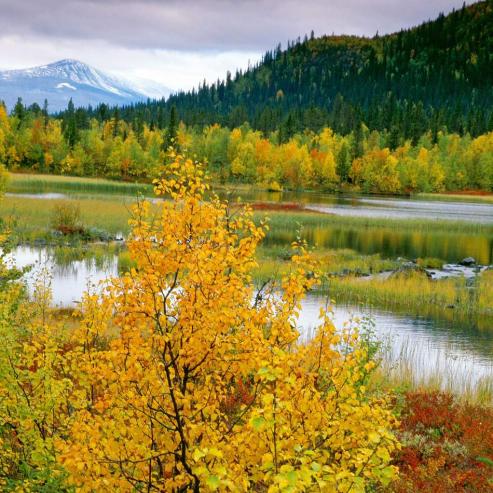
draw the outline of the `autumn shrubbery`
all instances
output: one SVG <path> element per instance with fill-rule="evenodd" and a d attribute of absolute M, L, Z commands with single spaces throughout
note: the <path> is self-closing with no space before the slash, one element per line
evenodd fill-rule
<path fill-rule="evenodd" d="M 296 324 L 303 294 L 318 283 L 317 267 L 302 243 L 293 244 L 293 259 L 280 284 L 268 284 L 259 292 L 253 290 L 251 272 L 256 267 L 255 251 L 268 225 L 255 226 L 250 209 L 232 211 L 215 197 L 205 201 L 202 167 L 178 156 L 155 187 L 157 194 L 173 198 L 162 202 L 159 214 L 146 202 L 135 205 L 126 274 L 110 282 L 103 294 L 88 293 L 75 317 L 63 319 L 50 312 L 50 284 L 41 278 L 30 301 L 21 285 L 0 265 L 0 489 L 4 491 L 60 492 L 209 491 L 303 492 L 308 491 L 347 492 L 388 491 L 393 493 L 491 491 L 493 470 L 493 409 L 459 403 L 450 395 L 437 392 L 413 392 L 391 398 L 372 392 L 374 345 L 352 329 L 337 331 L 324 310 L 311 342 L 300 344 Z"/>
<path fill-rule="evenodd" d="M 9 175 L 6 169 L 2 163 L 0 161 L 0 194 L 3 194 L 6 188 L 9 181 Z"/>
<path fill-rule="evenodd" d="M 112 235 L 103 229 L 92 227 L 86 227 L 82 220 L 82 215 L 79 203 L 61 202 L 54 205 L 51 215 L 51 225 L 52 231 L 66 239 L 87 241 L 108 241 L 114 238 Z"/>
<path fill-rule="evenodd" d="M 179 491 L 361 491 L 389 483 L 397 474 L 390 458 L 399 447 L 391 429 L 397 427 L 389 399 L 366 389 L 374 365 L 367 347 L 353 330 L 336 331 L 327 314 L 322 311 L 319 327 L 308 344 L 299 343 L 296 322 L 304 292 L 317 284 L 316 267 L 302 244 L 294 244 L 292 266 L 280 285 L 267 285 L 260 294 L 254 291 L 250 271 L 256 266 L 255 251 L 267 227 L 254 225 L 251 210 L 230 212 L 228 206 L 215 198 L 205 201 L 202 167 L 179 157 L 166 170 L 167 176 L 156 183 L 156 194 L 172 196 L 157 215 L 146 202 L 134 207 L 133 230 L 128 246 L 134 265 L 123 277 L 112 280 L 103 295 L 87 293 L 77 321 L 54 320 L 45 308 L 49 302 L 49 290 L 40 289 L 34 302 L 27 303 L 17 284 L 3 286 L 0 316 L 0 479 L 3 490 L 22 491 Z"/>
<path fill-rule="evenodd" d="M 215 124 L 206 126 L 181 124 L 172 129 L 176 137 L 176 144 L 190 154 L 208 162 L 208 170 L 218 183 L 249 183 L 273 191 L 309 189 L 361 191 L 375 193 L 398 194 L 451 191 L 493 192 L 493 131 L 476 137 L 443 131 L 429 131 L 396 142 L 393 132 L 371 130 L 363 124 L 355 125 L 352 133 L 343 135 L 326 126 L 318 132 L 307 130 L 288 136 L 278 132 L 266 133 L 252 129 L 248 124 L 232 129 Z M 113 118 L 102 122 L 92 118 L 70 138 L 62 129 L 63 121 L 31 112 L 21 122 L 16 115 L 8 115 L 5 107 L 0 104 L 0 160 L 10 171 L 26 171 L 88 177 L 103 177 L 125 181 L 132 180 L 148 182 L 155 176 L 165 156 L 166 143 L 163 139 L 163 130 L 153 124 L 141 122 L 136 128 L 132 123 Z M 105 185 L 108 191 L 130 190 L 114 183 Z M 84 188 L 95 187 L 86 182 Z"/>
<path fill-rule="evenodd" d="M 72 235 L 76 234 L 80 235 L 84 233 L 85 230 L 82 224 L 80 207 L 78 205 L 67 202 L 57 203 L 53 208 L 51 221 L 52 229 L 64 235 Z"/>
<path fill-rule="evenodd" d="M 419 391 L 407 393 L 404 397 L 400 419 L 401 423 L 398 435 L 403 447 L 396 455 L 396 463 L 400 469 L 400 478 L 390 486 L 390 491 L 397 493 L 420 492 L 446 493 L 453 492 L 480 492 L 493 491 L 493 409 L 470 404 L 459 403 L 452 395 L 434 391 Z"/>

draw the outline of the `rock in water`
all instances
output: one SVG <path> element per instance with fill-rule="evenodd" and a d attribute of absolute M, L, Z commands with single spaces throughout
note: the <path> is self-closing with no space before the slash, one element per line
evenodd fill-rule
<path fill-rule="evenodd" d="M 472 266 L 476 264 L 476 260 L 472 257 L 467 257 L 463 259 L 459 264 L 463 266 Z"/>

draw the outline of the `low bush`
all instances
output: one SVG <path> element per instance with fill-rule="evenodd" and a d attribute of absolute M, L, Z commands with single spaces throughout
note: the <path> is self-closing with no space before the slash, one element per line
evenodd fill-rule
<path fill-rule="evenodd" d="M 416 391 L 407 393 L 404 398 L 399 436 L 403 448 L 396 455 L 396 463 L 400 470 L 400 477 L 388 489 L 394 493 L 431 492 L 435 493 L 456 492 L 480 492 L 493 491 L 493 408 L 458 402 L 452 395 L 436 391 Z"/>
<path fill-rule="evenodd" d="M 77 203 L 63 202 L 61 203 L 57 203 L 53 208 L 51 223 L 53 229 L 65 235 L 83 234 L 85 230 L 82 224 L 80 207 Z"/>

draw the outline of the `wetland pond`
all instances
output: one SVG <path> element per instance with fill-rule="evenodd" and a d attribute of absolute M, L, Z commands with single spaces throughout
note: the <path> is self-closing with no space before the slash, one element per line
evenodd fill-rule
<path fill-rule="evenodd" d="M 293 204 L 301 206 L 291 215 L 288 211 L 271 218 L 270 231 L 263 244 L 268 247 L 288 246 L 296 238 L 298 229 L 302 227 L 302 233 L 310 245 L 331 249 L 351 249 L 365 255 L 380 254 L 382 258 L 394 259 L 400 257 L 409 259 L 424 258 L 437 258 L 449 263 L 456 263 L 467 257 L 474 257 L 480 265 L 493 265 L 493 203 L 459 201 L 453 200 L 430 200 L 365 196 L 345 196 L 307 192 L 233 191 L 218 191 L 219 197 L 235 200 L 239 195 L 244 202 L 276 204 Z M 45 193 L 8 193 L 6 199 L 11 198 L 15 200 L 24 199 L 35 207 L 37 200 L 49 201 L 72 200 L 82 202 L 86 199 L 103 199 L 128 205 L 135 200 L 135 196 L 126 195 L 59 192 L 49 188 Z M 266 215 L 273 214 L 267 208 Z M 122 218 L 122 230 L 126 221 Z"/>
<path fill-rule="evenodd" d="M 455 199 L 444 200 L 424 198 L 404 198 L 398 197 L 333 194 L 314 192 L 273 192 L 257 190 L 237 191 L 233 190 L 229 192 L 219 192 L 220 197 L 231 196 L 235 197 L 240 196 L 246 202 L 265 202 L 296 203 L 303 204 L 306 208 L 329 214 L 352 217 L 403 219 L 429 219 L 459 221 L 486 224 L 493 224 L 493 203 L 463 201 Z"/>
<path fill-rule="evenodd" d="M 329 228 L 313 220 L 306 224 L 301 224 L 304 237 L 308 240 L 309 244 L 332 249 L 348 248 L 367 255 L 378 254 L 385 258 L 393 258 L 402 257 L 410 259 L 430 257 L 437 258 L 454 264 L 466 257 L 471 256 L 484 265 L 493 264 L 493 235 L 479 232 L 472 235 L 457 228 L 435 228 L 433 223 L 448 221 L 455 224 L 462 223 L 470 225 L 485 226 L 493 225 L 493 204 L 486 203 L 451 200 L 431 200 L 366 196 L 349 196 L 304 192 L 232 192 L 232 196 L 240 195 L 245 202 L 269 202 L 301 204 L 306 210 L 324 213 L 341 218 Z M 272 230 L 265 240 L 265 245 L 288 244 L 295 239 L 294 226 L 290 228 L 277 228 L 274 223 Z M 429 223 L 427 228 L 398 228 L 395 223 L 400 220 L 418 223 L 425 221 Z M 371 220 L 380 222 L 378 227 L 373 227 L 369 224 Z M 392 224 L 386 225 L 384 220 L 391 220 Z M 366 218 L 369 225 L 363 224 Z M 343 218 L 349 218 L 345 224 Z"/>
<path fill-rule="evenodd" d="M 232 192 L 229 197 L 239 195 L 247 202 L 274 202 L 303 204 L 305 210 L 311 209 L 343 218 L 332 223 L 323 222 L 324 215 L 305 212 L 292 221 L 288 212 L 281 215 L 273 223 L 265 242 L 267 246 L 287 246 L 295 238 L 297 225 L 293 223 L 304 217 L 303 234 L 310 244 L 328 248 L 349 248 L 364 254 L 380 254 L 383 259 L 435 257 L 454 264 L 466 257 L 474 257 L 480 265 L 493 265 L 493 228 L 493 204 L 452 201 L 365 197 L 344 197 L 313 193 Z M 461 324 L 360 306 L 336 305 L 333 309 L 333 317 L 337 327 L 355 318 L 363 319 L 365 325 L 371 325 L 377 338 L 386 344 L 386 357 L 397 365 L 404 360 L 410 364 L 418 377 L 432 377 L 437 374 L 449 385 L 461 381 L 473 386 L 482 381 L 493 381 L 493 327 L 466 327 Z M 50 248 L 19 246 L 12 253 L 16 266 L 37 265 L 26 276 L 32 290 L 32 281 L 41 268 L 47 269 L 52 276 L 53 303 L 58 306 L 74 306 L 88 286 L 118 275 L 118 258 L 114 252 L 96 260 L 92 258 L 59 262 Z M 325 296 L 311 292 L 304 302 L 299 324 L 301 337 L 308 337 L 318 320 L 319 308 L 325 305 Z M 84 195 L 48 193 L 29 197 L 50 200 L 64 198 L 84 201 Z M 428 221 L 427 226 L 414 229 L 412 221 Z M 370 220 L 381 219 L 377 225 L 363 222 L 366 217 Z M 410 224 L 400 229 L 395 220 Z M 461 232 L 460 222 L 470 228 Z M 444 221 L 450 221 L 450 228 L 443 226 Z M 127 202 L 133 197 L 120 197 Z M 393 223 L 386 224 L 386 219 L 392 219 Z M 15 198 L 23 195 L 9 194 Z"/>

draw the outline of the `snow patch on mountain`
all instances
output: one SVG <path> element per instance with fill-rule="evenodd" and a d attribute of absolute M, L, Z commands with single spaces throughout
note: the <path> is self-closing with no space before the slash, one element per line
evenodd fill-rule
<path fill-rule="evenodd" d="M 72 85 L 68 83 L 60 83 L 55 87 L 58 89 L 63 89 L 65 88 L 73 90 L 77 90 L 77 88 Z"/>

